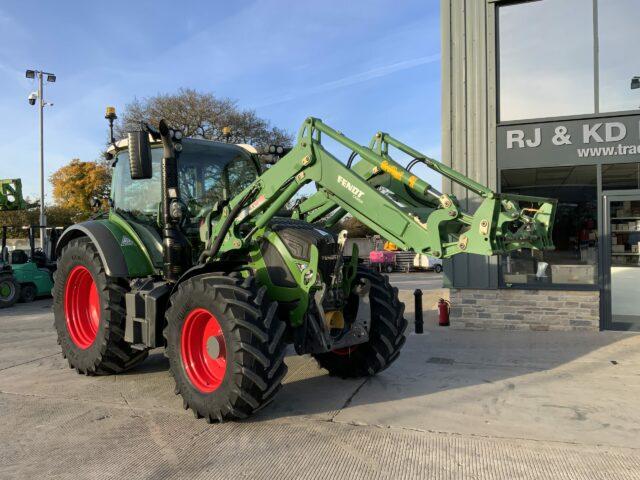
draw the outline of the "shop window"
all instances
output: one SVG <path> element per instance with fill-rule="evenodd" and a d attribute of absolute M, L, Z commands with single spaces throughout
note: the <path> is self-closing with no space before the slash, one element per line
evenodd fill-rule
<path fill-rule="evenodd" d="M 499 50 L 499 103 L 500 121 L 594 113 L 594 49 L 593 0 L 541 0 L 502 6 L 498 8 Z"/>
<path fill-rule="evenodd" d="M 517 193 L 558 199 L 558 207 L 552 235 L 556 250 L 550 251 L 524 250 L 501 257 L 501 283 L 506 286 L 527 284 L 540 288 L 564 285 L 596 285 L 598 280 L 597 195 L 597 171 L 596 166 L 560 167 L 507 170 L 501 171 L 501 188 L 503 193 Z"/>
<path fill-rule="evenodd" d="M 640 163 L 626 163 L 622 164 L 602 164 L 602 190 L 617 190 L 640 189 Z"/>
<path fill-rule="evenodd" d="M 598 1 L 598 15 L 600 99 L 600 112 L 608 112 L 638 110 L 640 106 L 640 90 L 631 88 L 631 78 L 640 75 L 640 56 L 637 51 L 638 35 L 638 23 L 640 19 L 640 2 L 635 0 Z"/>

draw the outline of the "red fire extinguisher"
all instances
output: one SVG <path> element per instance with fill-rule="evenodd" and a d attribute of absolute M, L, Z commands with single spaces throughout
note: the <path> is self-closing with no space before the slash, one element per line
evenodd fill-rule
<path fill-rule="evenodd" d="M 439 313 L 439 326 L 449 326 L 449 322 L 450 302 L 442 298 L 440 298 L 437 305 Z"/>

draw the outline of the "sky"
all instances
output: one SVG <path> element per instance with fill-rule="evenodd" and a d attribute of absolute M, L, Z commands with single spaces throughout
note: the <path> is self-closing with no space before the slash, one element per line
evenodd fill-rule
<path fill-rule="evenodd" d="M 72 0 L 54 2 L 3 0 L 0 4 L 0 178 L 22 177 L 25 194 L 35 199 L 39 194 L 38 111 L 27 103 L 28 94 L 38 88 L 34 81 L 25 78 L 25 69 L 39 69 L 57 74 L 57 82 L 45 85 L 45 100 L 55 104 L 45 109 L 45 169 L 47 177 L 72 159 L 95 160 L 107 140 L 106 106 L 114 106 L 120 111 L 133 99 L 174 92 L 183 87 L 235 99 L 241 108 L 252 109 L 276 126 L 295 133 L 306 116 L 316 116 L 365 146 L 376 131 L 386 131 L 426 154 L 440 159 L 440 40 L 438 0 L 370 0 L 307 2 L 283 0 L 247 1 L 126 1 L 92 2 Z M 419 175 L 441 187 L 438 175 L 420 169 Z M 48 180 L 46 203 L 51 202 Z"/>

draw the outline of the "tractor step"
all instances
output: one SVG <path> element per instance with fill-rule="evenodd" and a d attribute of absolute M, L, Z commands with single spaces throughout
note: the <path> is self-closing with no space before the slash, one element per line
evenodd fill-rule
<path fill-rule="evenodd" d="M 171 287 L 167 283 L 154 281 L 150 279 L 144 279 L 131 282 L 131 291 L 125 294 L 126 311 L 125 340 L 130 343 L 132 348 L 143 350 L 147 348 L 153 348 L 164 345 L 162 330 L 164 323 L 164 316 Z"/>

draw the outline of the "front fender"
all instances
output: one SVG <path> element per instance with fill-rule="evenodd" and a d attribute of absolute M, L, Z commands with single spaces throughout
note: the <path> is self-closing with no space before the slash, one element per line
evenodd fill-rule
<path fill-rule="evenodd" d="M 88 237 L 95 246 L 100 256 L 108 277 L 123 277 L 132 278 L 153 275 L 155 271 L 149 256 L 138 238 L 131 238 L 131 234 L 127 232 L 115 223 L 108 220 L 102 220 L 92 220 L 80 223 L 66 229 L 58 241 L 56 248 L 56 253 L 59 259 L 62 250 L 72 239 L 83 237 Z"/>

